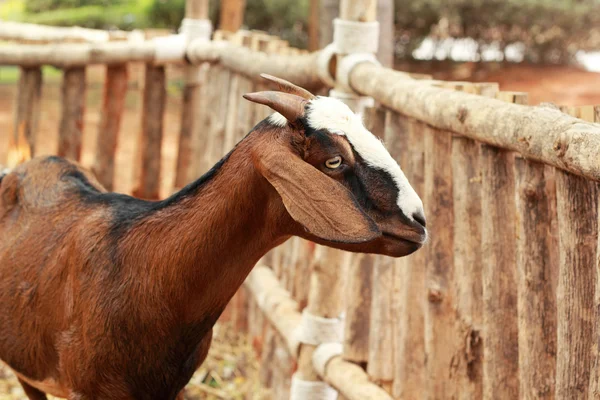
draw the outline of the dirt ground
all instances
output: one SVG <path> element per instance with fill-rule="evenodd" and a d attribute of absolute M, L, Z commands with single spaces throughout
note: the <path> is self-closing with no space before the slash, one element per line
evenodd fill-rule
<path fill-rule="evenodd" d="M 409 66 L 399 65 L 400 70 L 408 68 L 413 72 L 418 72 L 430 74 L 436 79 L 478 82 L 498 82 L 502 91 L 520 91 L 529 93 L 529 104 L 536 105 L 545 102 L 551 102 L 557 105 L 579 106 L 588 105 L 600 105 L 600 73 L 590 72 L 576 66 L 565 66 L 513 64 L 488 64 L 484 67 L 477 63 L 428 62 L 412 64 Z"/>

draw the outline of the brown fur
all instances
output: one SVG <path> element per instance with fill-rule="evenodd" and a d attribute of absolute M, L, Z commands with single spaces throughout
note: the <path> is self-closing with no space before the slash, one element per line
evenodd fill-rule
<path fill-rule="evenodd" d="M 307 139 L 300 128 L 276 128 L 265 123 L 241 142 L 210 180 L 162 203 L 151 203 L 106 193 L 90 173 L 77 165 L 55 157 L 37 158 L 19 166 L 2 180 L 0 187 L 0 358 L 19 374 L 30 399 L 43 399 L 40 382 L 52 382 L 55 393 L 74 399 L 175 399 L 208 353 L 214 322 L 257 261 L 269 250 L 295 234 L 333 247 L 401 256 L 416 250 L 421 244 L 394 240 L 381 236 L 379 217 L 360 208 L 341 176 L 320 173 L 322 158 L 350 151 L 347 142 L 338 140 L 326 145 L 314 139 Z M 295 222 L 285 208 L 290 200 L 300 209 L 320 211 L 314 216 L 317 225 L 326 226 L 322 232 L 311 228 L 312 221 Z M 302 190 L 290 189 L 300 177 L 298 170 L 285 168 L 293 157 L 295 167 L 312 168 L 318 180 L 302 181 Z M 268 180 L 275 171 L 278 167 L 278 176 L 285 176 L 284 189 L 280 194 Z M 403 232 L 410 241 L 423 233 L 398 222 L 396 232 Z M 372 196 L 381 203 L 386 197 L 383 191 Z M 311 204 L 312 194 L 319 192 L 319 204 Z M 339 228 L 331 232 L 330 225 L 337 221 Z M 356 214 L 355 219 L 348 219 L 348 212 Z"/>

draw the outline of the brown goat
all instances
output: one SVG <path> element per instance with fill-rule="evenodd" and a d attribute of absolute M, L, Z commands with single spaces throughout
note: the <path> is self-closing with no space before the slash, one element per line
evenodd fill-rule
<path fill-rule="evenodd" d="M 0 358 L 16 373 L 30 400 L 46 399 L 45 393 L 70 399 L 182 399 L 181 391 L 208 353 L 214 323 L 254 265 L 264 254 L 293 235 L 344 250 L 404 256 L 421 247 L 427 236 L 421 202 L 385 148 L 344 104 L 336 100 L 315 96 L 287 82 L 270 77 L 283 91 L 247 94 L 246 98 L 270 106 L 278 112 L 260 123 L 226 156 L 200 179 L 163 201 L 151 202 L 105 191 L 90 173 L 73 163 L 57 157 L 36 158 L 18 166 L 0 181 Z"/>

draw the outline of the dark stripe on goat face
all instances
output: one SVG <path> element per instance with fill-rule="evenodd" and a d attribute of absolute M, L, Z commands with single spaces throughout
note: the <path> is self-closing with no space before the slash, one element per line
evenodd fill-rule
<path fill-rule="evenodd" d="M 369 210 L 376 210 L 385 215 L 390 215 L 399 211 L 397 204 L 399 190 L 392 176 L 386 171 L 369 165 L 355 152 L 356 161 L 354 168 L 354 172 L 361 189 L 352 189 L 357 190 L 357 194 L 364 197 L 365 207 Z M 353 184 L 357 187 L 356 183 Z"/>

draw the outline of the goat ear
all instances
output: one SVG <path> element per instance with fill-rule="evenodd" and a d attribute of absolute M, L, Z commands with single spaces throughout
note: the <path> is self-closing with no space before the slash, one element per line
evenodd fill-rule
<path fill-rule="evenodd" d="M 260 158 L 259 169 L 262 174 L 279 193 L 288 212 L 293 219 L 304 227 L 310 234 L 327 241 L 342 243 L 361 243 L 373 240 L 382 234 L 376 224 L 358 205 L 350 192 L 342 185 L 304 161 L 290 150 L 283 150 L 271 153 Z"/>

